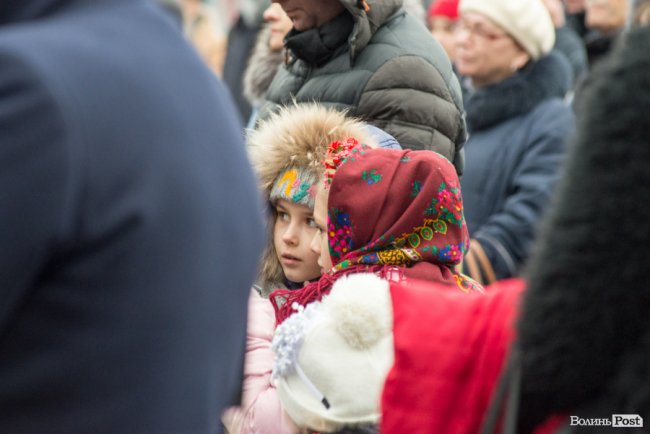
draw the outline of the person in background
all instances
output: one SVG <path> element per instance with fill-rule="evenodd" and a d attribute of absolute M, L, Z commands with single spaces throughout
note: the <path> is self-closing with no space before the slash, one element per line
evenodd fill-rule
<path fill-rule="evenodd" d="M 277 72 L 284 60 L 284 38 L 292 27 L 292 22 L 278 3 L 272 3 L 263 13 L 265 23 L 259 33 L 254 47 L 243 76 L 243 94 L 253 109 L 247 125 L 247 129 L 254 129 L 259 108 L 263 101 L 270 85 Z"/>
<path fill-rule="evenodd" d="M 0 8 L 0 276 L 0 432 L 17 434 L 60 433 L 219 433 L 217 413 L 230 403 L 240 388 L 238 377 L 243 361 L 247 296 L 263 245 L 262 208 L 233 107 L 226 90 L 197 55 L 164 9 L 148 0 L 2 0 Z"/>
<path fill-rule="evenodd" d="M 183 26 L 186 34 L 210 69 L 218 76 L 222 77 L 226 53 L 227 35 L 227 30 L 221 22 L 213 5 L 207 3 L 201 0 L 181 0 L 181 5 L 183 12 Z"/>
<path fill-rule="evenodd" d="M 431 36 L 421 21 L 402 7 L 402 0 L 319 0 L 277 0 L 293 22 L 293 28 L 284 40 L 288 55 L 286 64 L 279 70 L 271 84 L 259 113 L 261 121 L 279 107 L 294 100 L 300 103 L 314 101 L 349 110 L 351 114 L 391 134 L 403 147 L 436 151 L 455 164 L 459 174 L 463 169 L 462 147 L 466 139 L 461 90 L 444 50 Z"/>
<path fill-rule="evenodd" d="M 418 434 L 441 433 L 468 434 L 505 434 L 644 433 L 650 416 L 650 327 L 647 318 L 650 302 L 647 286 L 647 255 L 643 248 L 650 245 L 650 171 L 650 133 L 648 112 L 638 108 L 650 106 L 650 56 L 650 27 L 634 28 L 606 61 L 592 72 L 584 90 L 588 103 L 579 115 L 578 130 L 554 201 L 551 205 L 526 273 L 526 280 L 512 279 L 489 286 L 484 297 L 461 296 L 430 283 L 410 282 L 391 282 L 395 363 L 387 377 L 382 396 L 382 434 Z M 613 428 L 611 423 L 615 414 L 629 415 L 626 426 Z M 490 429 L 488 415 L 494 418 L 501 430 Z M 600 423 L 584 426 L 596 418 Z M 507 399 L 498 402 L 502 391 Z"/>
<path fill-rule="evenodd" d="M 563 5 L 561 0 L 543 0 L 550 14 L 555 27 L 556 41 L 554 47 L 555 50 L 563 54 L 569 62 L 571 66 L 573 79 L 571 88 L 575 89 L 579 84 L 587 73 L 588 69 L 587 55 L 583 40 L 580 37 L 573 29 L 566 24 L 566 17 Z"/>
<path fill-rule="evenodd" d="M 632 18 L 632 22 L 633 26 L 641 26 L 650 24 L 650 0 L 636 0 L 634 8 L 634 13 Z"/>
<path fill-rule="evenodd" d="M 272 3 L 263 13 L 265 24 L 261 29 L 244 73 L 243 84 L 243 94 L 252 107 L 252 112 L 247 125 L 247 129 L 255 129 L 259 107 L 263 102 L 269 87 L 278 70 L 285 60 L 284 39 L 293 26 L 292 20 L 286 14 L 278 3 Z M 405 0 L 404 9 L 417 17 L 423 17 L 424 11 L 419 0 Z"/>
<path fill-rule="evenodd" d="M 242 78 L 249 58 L 255 45 L 257 36 L 263 24 L 263 13 L 271 2 L 267 0 L 237 0 L 238 15 L 236 20 L 230 28 L 228 34 L 226 54 L 223 73 L 223 78 L 232 95 L 243 123 L 250 119 L 252 108 L 243 93 L 243 82 Z"/>
<path fill-rule="evenodd" d="M 555 39 L 555 32 L 549 13 L 541 0 L 495 0 L 489 3 L 479 0 L 460 0 L 460 23 L 456 35 L 456 67 L 467 83 L 465 98 L 468 125 L 471 135 L 467 143 L 467 171 L 461 182 L 465 204 L 465 216 L 472 240 L 463 265 L 466 272 L 476 279 L 486 282 L 517 276 L 528 255 L 538 222 L 551 196 L 565 152 L 566 142 L 574 127 L 573 113 L 562 101 L 571 85 L 571 69 L 564 56 L 551 52 Z"/>
<path fill-rule="evenodd" d="M 588 30 L 585 24 L 585 0 L 563 0 L 564 8 L 565 9 L 567 25 L 575 31 L 583 39 Z"/>
<path fill-rule="evenodd" d="M 455 54 L 454 32 L 458 21 L 458 6 L 459 0 L 437 0 L 429 6 L 428 15 L 428 25 L 432 35 L 438 40 L 446 52 L 452 62 L 454 62 Z"/>
<path fill-rule="evenodd" d="M 609 53 L 618 38 L 627 25 L 627 18 L 630 6 L 630 0 L 585 0 L 585 24 L 589 31 L 584 37 L 590 68 L 596 64 Z"/>

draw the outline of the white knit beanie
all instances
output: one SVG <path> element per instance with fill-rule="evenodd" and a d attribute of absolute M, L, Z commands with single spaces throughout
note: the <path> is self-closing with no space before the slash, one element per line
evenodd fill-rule
<path fill-rule="evenodd" d="M 459 11 L 461 15 L 466 12 L 476 12 L 487 17 L 503 29 L 526 50 L 534 61 L 551 52 L 555 42 L 555 29 L 548 10 L 542 0 L 460 0 Z"/>
<path fill-rule="evenodd" d="M 273 376 L 284 409 L 298 427 L 327 432 L 362 424 L 374 424 L 379 422 L 381 393 L 386 376 L 393 363 L 392 314 L 389 290 L 389 283 L 373 274 L 353 274 L 341 278 L 335 283 L 329 295 L 320 302 L 312 303 L 283 322 L 276 331 L 272 346 L 276 354 Z"/>

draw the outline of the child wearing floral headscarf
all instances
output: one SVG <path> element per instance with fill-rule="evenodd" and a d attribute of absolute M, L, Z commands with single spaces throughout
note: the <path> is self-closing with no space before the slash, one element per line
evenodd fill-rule
<path fill-rule="evenodd" d="M 468 246 L 469 238 L 463 215 L 463 207 L 458 177 L 452 165 L 438 154 L 428 151 L 372 149 L 352 138 L 330 143 L 325 164 L 326 172 L 324 185 L 320 186 L 316 198 L 314 217 L 318 230 L 311 247 L 320 256 L 319 263 L 325 273 L 319 280 L 295 291 L 275 290 L 270 297 L 276 312 L 276 323 L 281 323 L 293 313 L 298 305 L 305 305 L 322 299 L 339 277 L 353 273 L 372 272 L 388 280 L 413 278 L 440 282 L 462 292 L 483 291 L 480 285 L 456 270 Z"/>
<path fill-rule="evenodd" d="M 316 187 L 322 176 L 322 162 L 326 155 L 329 143 L 352 135 L 373 146 L 377 143 L 385 147 L 399 146 L 392 136 L 356 120 L 346 117 L 344 113 L 316 104 L 301 104 L 285 108 L 261 124 L 249 137 L 249 154 L 260 181 L 261 188 L 271 210 L 271 236 L 261 264 L 258 279 L 250 297 L 242 403 L 241 407 L 228 409 L 222 419 L 230 434 L 287 434 L 294 431 L 293 423 L 286 419 L 275 390 L 269 381 L 273 362 L 271 341 L 275 327 L 275 321 L 273 309 L 267 298 L 270 291 L 279 287 L 291 292 L 302 287 L 304 283 L 320 278 L 320 268 L 317 264 L 317 255 L 310 250 L 310 244 L 316 229 L 312 218 Z"/>

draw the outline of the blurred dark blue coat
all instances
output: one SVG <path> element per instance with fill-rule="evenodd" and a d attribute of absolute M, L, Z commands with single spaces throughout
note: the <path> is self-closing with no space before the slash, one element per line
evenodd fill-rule
<path fill-rule="evenodd" d="M 174 22 L 153 2 L 146 0 L 1 0 L 0 5 L 0 433 L 217 433 L 220 410 L 237 391 L 245 336 L 246 304 L 262 242 L 262 215 L 233 107 L 226 92 L 187 44 Z"/>
<path fill-rule="evenodd" d="M 563 56 L 553 53 L 529 65 L 521 71 L 499 83 L 466 94 L 465 105 L 470 136 L 466 144 L 466 170 L 461 180 L 466 219 L 471 238 L 477 240 L 485 251 L 498 279 L 517 275 L 529 252 L 538 224 L 552 194 L 565 153 L 567 141 L 575 126 L 574 115 L 561 99 L 570 88 L 572 74 L 569 65 Z"/>

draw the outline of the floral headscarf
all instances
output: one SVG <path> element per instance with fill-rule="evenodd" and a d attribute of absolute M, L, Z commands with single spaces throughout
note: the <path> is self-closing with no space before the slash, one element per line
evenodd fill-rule
<path fill-rule="evenodd" d="M 316 282 L 294 291 L 275 290 L 271 295 L 271 301 L 276 309 L 276 319 L 279 324 L 290 315 L 295 301 L 302 306 L 322 298 L 341 275 L 371 271 L 388 278 L 399 276 L 447 283 L 467 292 L 473 290 L 482 291 L 481 286 L 455 270 L 455 266 L 460 263 L 470 241 L 463 214 L 463 207 L 458 178 L 452 164 L 435 152 L 424 151 L 373 149 L 358 144 L 352 139 L 345 144 L 335 142 L 329 146 L 337 154 L 326 163 L 326 183 L 331 180 L 329 189 L 327 233 L 333 268 Z"/>

